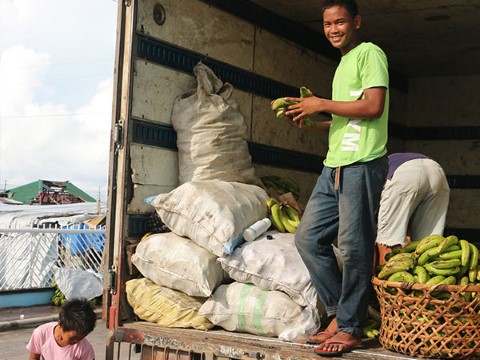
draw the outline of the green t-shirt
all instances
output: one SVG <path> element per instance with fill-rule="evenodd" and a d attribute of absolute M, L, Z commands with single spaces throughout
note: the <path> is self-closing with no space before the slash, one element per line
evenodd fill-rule
<path fill-rule="evenodd" d="M 334 76 L 332 90 L 332 100 L 339 101 L 353 101 L 364 97 L 364 90 L 373 87 L 385 87 L 387 90 L 383 114 L 377 119 L 351 119 L 336 115 L 332 115 L 332 122 L 329 132 L 329 149 L 323 165 L 330 167 L 345 166 L 357 162 L 367 162 L 383 156 L 387 153 L 386 145 L 388 137 L 389 80 L 387 58 L 383 51 L 377 46 L 371 43 L 361 43 L 342 57 Z"/>

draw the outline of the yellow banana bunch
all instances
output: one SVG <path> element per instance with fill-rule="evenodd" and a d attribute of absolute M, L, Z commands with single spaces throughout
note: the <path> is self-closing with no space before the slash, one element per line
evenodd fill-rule
<path fill-rule="evenodd" d="M 277 200 L 273 198 L 269 198 L 267 201 L 267 205 L 270 219 L 274 227 L 280 232 L 284 232 L 295 233 L 299 223 L 300 223 L 300 217 L 298 213 L 294 208 L 287 204 L 280 204 Z"/>
<path fill-rule="evenodd" d="M 277 200 L 273 198 L 269 198 L 267 201 L 267 205 L 268 209 L 269 217 L 273 226 L 280 232 L 285 232 L 285 228 L 281 219 L 281 215 L 282 211 L 281 212 L 280 204 Z"/>
<path fill-rule="evenodd" d="M 300 222 L 300 218 L 298 213 L 297 212 L 294 208 L 287 204 L 286 204 L 281 207 L 281 220 L 286 230 L 290 233 L 295 233 L 297 229 Z"/>

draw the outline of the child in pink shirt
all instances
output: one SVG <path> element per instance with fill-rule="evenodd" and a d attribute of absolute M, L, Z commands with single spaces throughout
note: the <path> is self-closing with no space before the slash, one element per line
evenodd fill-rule
<path fill-rule="evenodd" d="M 85 299 L 71 299 L 63 304 L 60 310 L 58 322 L 52 322 L 44 324 L 36 328 L 33 332 L 27 348 L 30 352 L 29 360 L 39 360 L 41 357 L 46 360 L 94 360 L 95 356 L 93 348 L 85 337 L 94 330 L 96 322 L 96 315 L 90 303 Z"/>

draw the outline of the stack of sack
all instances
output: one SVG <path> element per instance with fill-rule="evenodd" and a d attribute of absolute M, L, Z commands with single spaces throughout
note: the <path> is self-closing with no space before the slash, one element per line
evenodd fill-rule
<path fill-rule="evenodd" d="M 244 242 L 242 232 L 255 222 L 268 216 L 267 201 L 268 195 L 255 175 L 248 149 L 245 121 L 235 102 L 229 99 L 233 90 L 230 84 L 223 84 L 208 67 L 200 63 L 193 68 L 198 84 L 197 88 L 177 98 L 172 112 L 172 123 L 177 133 L 180 186 L 168 193 L 158 195 L 147 200 L 153 207 L 164 224 L 172 232 L 149 235 L 140 241 L 132 258 L 132 262 L 144 278 L 129 280 L 126 285 L 127 299 L 138 318 L 170 327 L 188 327 L 205 330 L 218 326 L 230 331 L 246 332 L 258 335 L 277 337 L 286 341 L 301 340 L 316 332 L 320 325 L 320 307 L 307 270 L 296 250 L 292 234 L 269 231 L 254 242 Z"/>

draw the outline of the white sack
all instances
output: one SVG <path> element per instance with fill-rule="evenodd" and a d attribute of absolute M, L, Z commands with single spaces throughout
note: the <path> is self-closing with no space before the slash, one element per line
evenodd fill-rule
<path fill-rule="evenodd" d="M 278 337 L 282 340 L 291 341 L 306 339 L 307 335 L 315 333 L 317 326 L 309 311 L 304 309 L 288 297 L 285 293 L 278 291 L 263 291 L 254 285 L 235 282 L 228 285 L 220 285 L 214 293 L 199 309 L 199 314 L 203 315 L 213 323 L 229 331 L 245 332 L 257 335 L 274 337 Z"/>
<path fill-rule="evenodd" d="M 203 299 L 191 297 L 179 291 L 160 286 L 145 278 L 133 279 L 126 282 L 126 290 L 127 300 L 134 312 L 140 319 L 167 327 L 178 328 L 194 328 L 200 330 L 207 330 L 212 328 L 213 324 L 206 318 L 198 314 L 198 310 L 203 303 Z"/>
<path fill-rule="evenodd" d="M 179 184 L 194 180 L 208 180 L 215 179 L 227 181 L 233 181 L 261 185 L 255 174 L 248 148 L 247 137 L 247 127 L 243 116 L 236 102 L 230 98 L 234 88 L 229 84 L 223 83 L 205 64 L 199 63 L 192 69 L 197 80 L 197 89 L 192 89 L 178 97 L 175 101 L 172 111 L 171 121 L 177 135 L 177 143 L 179 163 Z"/>
<path fill-rule="evenodd" d="M 266 203 L 269 195 L 259 186 L 233 182 L 228 182 L 217 180 L 190 181 L 165 194 L 161 194 L 155 197 L 151 204 L 156 210 L 163 223 L 176 234 L 188 238 L 217 256 L 229 255 L 243 240 L 242 233 L 247 227 L 268 215 Z"/>
<path fill-rule="evenodd" d="M 151 235 L 141 241 L 137 246 L 135 252 L 132 256 L 132 262 L 143 276 L 150 279 L 155 283 L 169 288 L 181 291 L 190 296 L 206 297 L 210 296 L 214 289 L 224 281 L 224 273 L 223 269 L 217 261 L 217 257 L 192 241 L 188 239 L 171 232 L 167 233 L 160 233 Z"/>
<path fill-rule="evenodd" d="M 285 292 L 297 303 L 302 306 L 310 306 L 316 308 L 318 300 L 316 291 L 312 283 L 309 273 L 296 248 L 294 241 L 294 234 L 286 233 L 281 233 L 277 231 L 268 231 L 252 242 L 245 242 L 230 255 L 218 259 L 221 265 L 231 278 L 241 283 L 252 283 L 264 290 L 279 290 Z M 270 241 L 267 236 L 273 236 Z"/>
<path fill-rule="evenodd" d="M 54 279 L 59 289 L 64 295 L 67 300 L 75 298 L 85 298 L 89 300 L 99 296 L 103 294 L 103 285 L 101 277 L 92 271 L 88 271 L 70 268 L 65 268 L 53 267 L 54 275 Z"/>

